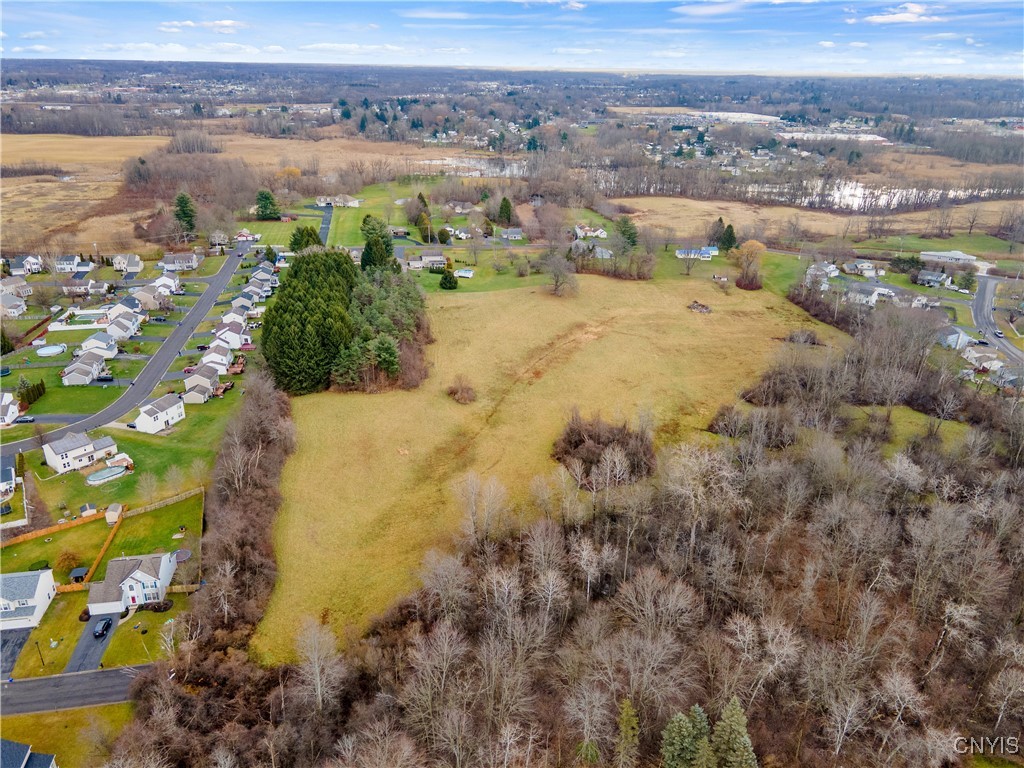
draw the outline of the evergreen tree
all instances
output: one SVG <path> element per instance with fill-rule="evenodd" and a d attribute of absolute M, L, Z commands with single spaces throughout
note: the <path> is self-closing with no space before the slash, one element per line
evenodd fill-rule
<path fill-rule="evenodd" d="M 366 113 L 363 113 L 359 122 L 358 131 L 361 133 L 365 133 L 367 126 L 367 118 Z"/>
<path fill-rule="evenodd" d="M 256 205 L 256 216 L 258 220 L 272 220 L 279 219 L 281 214 L 280 209 L 271 191 L 264 189 L 260 189 L 257 194 Z"/>
<path fill-rule="evenodd" d="M 384 244 L 381 238 L 376 235 L 372 235 L 367 241 L 362 252 L 360 266 L 363 271 L 368 271 L 374 269 L 380 269 L 386 267 L 388 263 L 388 259 Z"/>
<path fill-rule="evenodd" d="M 185 192 L 181 192 L 175 197 L 173 217 L 182 225 L 183 230 L 187 233 L 191 233 L 195 231 L 195 221 L 197 213 L 195 204 L 190 195 Z"/>
<path fill-rule="evenodd" d="M 631 247 L 635 248 L 638 244 L 639 234 L 636 226 L 629 217 L 624 215 L 619 218 L 616 222 L 616 229 Z"/>
<path fill-rule="evenodd" d="M 707 741 L 710 736 L 710 726 L 706 715 L 700 705 L 694 705 L 688 714 L 679 713 L 670 720 L 662 734 L 662 748 L 663 768 L 692 768 L 696 760 L 698 745 L 702 740 Z"/>
<path fill-rule="evenodd" d="M 380 335 L 368 345 L 376 367 L 392 378 L 396 377 L 400 371 L 399 352 L 398 345 L 395 339 L 389 335 Z"/>
<path fill-rule="evenodd" d="M 451 241 L 451 236 L 447 229 L 442 228 L 437 231 L 437 239 L 440 244 L 447 244 Z"/>
<path fill-rule="evenodd" d="M 593 740 L 581 742 L 577 749 L 577 755 L 581 763 L 588 765 L 596 765 L 601 761 L 600 751 L 597 743 Z"/>
<path fill-rule="evenodd" d="M 446 269 L 442 275 L 439 285 L 441 289 L 448 290 L 455 290 L 458 286 L 458 280 L 451 269 Z"/>
<path fill-rule="evenodd" d="M 621 701 L 618 722 L 618 735 L 615 747 L 615 763 L 618 768 L 632 768 L 636 766 L 639 754 L 639 725 L 637 713 L 630 699 L 626 698 Z"/>
<path fill-rule="evenodd" d="M 422 242 L 427 243 L 432 242 L 431 224 L 426 212 L 421 212 L 417 220 L 416 225 L 420 234 Z"/>
<path fill-rule="evenodd" d="M 511 226 L 513 217 L 513 209 L 510 200 L 506 197 L 502 197 L 499 207 L 497 221 L 506 226 Z"/>
<path fill-rule="evenodd" d="M 289 249 L 296 253 L 312 246 L 323 246 L 317 228 L 307 225 L 296 228 L 293 232 L 289 241 Z"/>
<path fill-rule="evenodd" d="M 417 194 L 417 199 L 421 206 L 425 210 L 429 213 L 429 205 L 422 191 Z"/>
<path fill-rule="evenodd" d="M 691 708 L 688 714 L 689 719 L 694 736 L 695 743 L 703 739 L 711 740 L 711 725 L 706 713 L 700 705 L 694 704 Z"/>
<path fill-rule="evenodd" d="M 757 768 L 757 761 L 747 729 L 747 719 L 737 697 L 734 696 L 726 706 L 714 728 L 711 743 L 719 768 Z"/>
<path fill-rule="evenodd" d="M 719 764 L 708 739 L 705 738 L 700 740 L 697 744 L 696 754 L 692 763 L 692 768 L 719 768 Z"/>
<path fill-rule="evenodd" d="M 272 246 L 268 244 L 265 248 L 263 252 L 264 258 L 272 263 L 276 262 L 277 255 L 275 251 Z"/>
<path fill-rule="evenodd" d="M 725 228 L 721 236 L 718 241 L 718 246 L 724 256 L 725 255 L 734 248 L 737 246 L 737 240 L 733 226 L 729 223 Z"/>
<path fill-rule="evenodd" d="M 19 378 L 15 387 L 15 395 L 18 400 L 22 402 L 27 402 L 33 385 L 29 381 L 23 374 L 19 374 Z"/>
<path fill-rule="evenodd" d="M 0 355 L 6 355 L 14 350 L 14 345 L 4 330 L 0 330 Z"/>

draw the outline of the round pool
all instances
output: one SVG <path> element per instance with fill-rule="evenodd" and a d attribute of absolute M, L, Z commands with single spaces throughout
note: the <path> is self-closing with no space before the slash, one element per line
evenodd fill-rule
<path fill-rule="evenodd" d="M 37 357 L 53 357 L 66 352 L 67 346 L 63 344 L 57 345 L 48 345 L 40 348 L 36 351 Z"/>
<path fill-rule="evenodd" d="M 128 469 L 124 466 L 116 466 L 105 468 L 91 474 L 86 477 L 86 483 L 91 486 L 99 485 L 125 474 Z"/>

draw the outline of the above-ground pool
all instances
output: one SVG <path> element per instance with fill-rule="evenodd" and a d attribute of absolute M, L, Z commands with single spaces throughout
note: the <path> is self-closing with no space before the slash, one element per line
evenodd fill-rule
<path fill-rule="evenodd" d="M 35 350 L 38 357 L 53 357 L 66 352 L 67 348 L 63 343 L 58 345 L 48 345 Z"/>
<path fill-rule="evenodd" d="M 105 482 L 109 481 L 126 473 L 128 469 L 124 466 L 115 466 L 102 469 L 87 476 L 86 483 L 91 486 L 99 485 Z"/>

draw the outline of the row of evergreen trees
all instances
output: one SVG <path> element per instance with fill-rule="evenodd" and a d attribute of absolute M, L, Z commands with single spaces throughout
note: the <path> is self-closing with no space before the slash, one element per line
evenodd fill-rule
<path fill-rule="evenodd" d="M 16 398 L 22 403 L 29 406 L 45 394 L 46 390 L 45 382 L 41 379 L 35 384 L 31 383 L 24 375 L 20 375 L 15 391 Z"/>

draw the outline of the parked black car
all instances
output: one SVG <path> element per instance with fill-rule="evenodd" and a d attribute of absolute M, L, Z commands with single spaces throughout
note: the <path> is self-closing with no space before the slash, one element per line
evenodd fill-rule
<path fill-rule="evenodd" d="M 197 345 L 196 349 L 199 351 L 205 351 L 209 350 L 210 346 L 209 345 L 201 344 L 202 345 Z"/>
<path fill-rule="evenodd" d="M 96 377 L 96 381 L 101 382 L 113 382 L 115 378 L 111 375 L 101 375 Z"/>
<path fill-rule="evenodd" d="M 112 624 L 112 620 L 109 618 L 104 618 L 96 624 L 93 630 L 93 636 L 98 639 L 103 638 L 108 632 Z"/>

